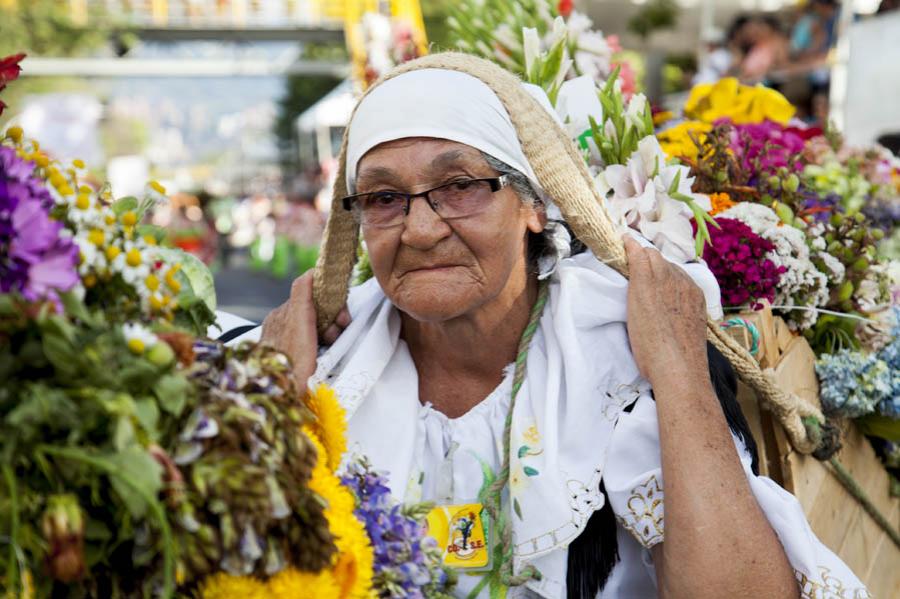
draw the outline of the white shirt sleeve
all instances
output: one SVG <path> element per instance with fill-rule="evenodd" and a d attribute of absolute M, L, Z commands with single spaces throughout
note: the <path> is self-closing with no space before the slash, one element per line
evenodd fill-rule
<path fill-rule="evenodd" d="M 652 398 L 646 395 L 639 398 L 630 413 L 622 413 L 617 424 L 610 447 L 604 479 L 609 501 L 620 525 L 631 533 L 640 544 L 647 548 L 664 541 L 664 492 L 656 405 Z M 858 598 L 870 597 L 864 585 L 844 563 L 815 536 L 807 521 L 802 507 L 795 497 L 768 478 L 754 475 L 751 469 L 751 457 L 741 441 L 732 435 L 753 494 L 784 548 L 799 584 L 802 598 L 829 596 L 839 590 L 834 596 Z"/>

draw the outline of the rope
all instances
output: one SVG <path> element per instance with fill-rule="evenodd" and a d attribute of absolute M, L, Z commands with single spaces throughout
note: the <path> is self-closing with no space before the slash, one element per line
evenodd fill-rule
<path fill-rule="evenodd" d="M 755 324 L 749 322 L 743 318 L 735 317 L 721 323 L 722 328 L 726 329 L 734 327 L 745 327 L 751 336 L 751 345 L 750 352 L 754 357 L 759 352 L 760 334 L 758 329 Z"/>
<path fill-rule="evenodd" d="M 510 404 L 506 416 L 503 435 L 503 456 L 500 469 L 491 485 L 486 489 L 481 500 L 494 526 L 498 528 L 499 558 L 492 568 L 492 572 L 486 576 L 484 583 L 491 574 L 499 574 L 500 582 L 506 587 L 519 586 L 533 579 L 539 580 L 542 574 L 531 565 L 526 566 L 520 574 L 513 575 L 512 550 L 512 536 L 511 527 L 499 525 L 502 518 L 502 494 L 509 478 L 511 433 L 513 414 L 517 396 L 524 382 L 526 374 L 527 359 L 531 342 L 536 331 L 549 294 L 549 282 L 545 280 L 539 283 L 538 295 L 532 308 L 529 320 L 521 336 L 516 357 Z"/>
<path fill-rule="evenodd" d="M 888 520 L 870 500 L 863 489 L 851 474 L 836 457 L 832 457 L 827 461 L 831 466 L 832 473 L 844 487 L 863 507 L 866 511 L 884 531 L 891 539 L 896 546 L 900 549 L 900 531 L 892 526 Z"/>

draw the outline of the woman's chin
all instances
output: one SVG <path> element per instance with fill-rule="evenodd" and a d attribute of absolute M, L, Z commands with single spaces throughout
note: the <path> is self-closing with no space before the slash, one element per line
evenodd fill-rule
<path fill-rule="evenodd" d="M 436 289 L 431 293 L 423 289 L 398 298 L 393 303 L 398 309 L 417 321 L 430 323 L 443 322 L 462 316 L 473 309 L 477 303 L 470 293 L 453 293 L 451 289 L 440 290 Z"/>

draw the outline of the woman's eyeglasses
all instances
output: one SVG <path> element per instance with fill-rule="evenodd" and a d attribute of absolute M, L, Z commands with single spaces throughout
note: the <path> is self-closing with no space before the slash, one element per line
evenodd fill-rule
<path fill-rule="evenodd" d="M 498 177 L 456 180 L 428 190 L 414 194 L 392 191 L 382 191 L 357 194 L 342 199 L 344 209 L 352 211 L 357 222 L 366 227 L 387 228 L 401 224 L 410 211 L 412 201 L 421 196 L 442 219 L 455 219 L 474 215 L 486 209 L 494 193 L 505 187 L 509 183 L 507 174 Z"/>

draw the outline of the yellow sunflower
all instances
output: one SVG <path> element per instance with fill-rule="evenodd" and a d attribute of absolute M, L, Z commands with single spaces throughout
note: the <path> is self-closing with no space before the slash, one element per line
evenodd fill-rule
<path fill-rule="evenodd" d="M 367 533 L 362 523 L 354 515 L 355 501 L 349 489 L 342 485 L 337 477 L 328 467 L 328 453 L 315 431 L 305 426 L 304 431 L 310 439 L 316 450 L 318 457 L 308 487 L 323 498 L 326 503 L 325 515 L 338 550 L 332 569 L 336 583 L 340 590 L 338 597 L 352 599 L 363 599 L 371 596 L 374 556 Z"/>
<path fill-rule="evenodd" d="M 333 572 L 327 569 L 317 573 L 303 572 L 290 567 L 277 574 L 269 580 L 268 585 L 269 598 L 274 599 L 337 598 L 342 596 Z"/>
<path fill-rule="evenodd" d="M 236 598 L 245 599 L 267 599 L 270 595 L 266 584 L 250 576 L 234 576 L 221 572 L 205 578 L 200 589 L 200 598 L 205 599 L 232 599 Z"/>
<path fill-rule="evenodd" d="M 309 408 L 316 416 L 316 421 L 313 426 L 313 431 L 326 449 L 327 463 L 331 471 L 336 471 L 346 450 L 346 413 L 338 401 L 335 391 L 325 384 L 321 384 L 312 392 L 308 393 L 306 402 Z"/>

